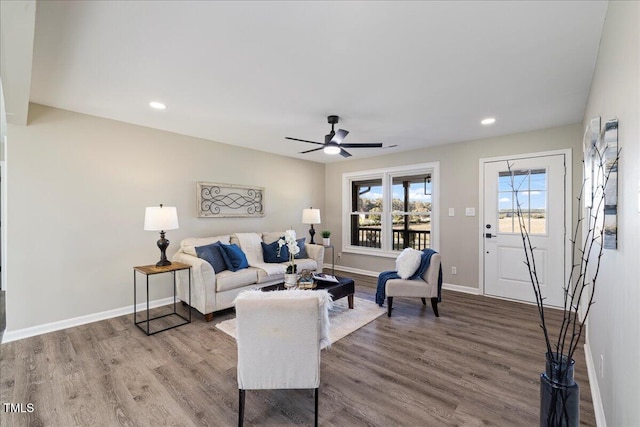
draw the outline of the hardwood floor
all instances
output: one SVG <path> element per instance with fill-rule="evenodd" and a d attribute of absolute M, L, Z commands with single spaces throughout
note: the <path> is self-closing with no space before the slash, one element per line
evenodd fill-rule
<path fill-rule="evenodd" d="M 529 426 L 538 425 L 539 375 L 544 369 L 544 344 L 535 306 L 448 291 L 443 291 L 443 302 L 439 305 L 440 317 L 436 319 L 430 306 L 423 306 L 420 299 L 396 298 L 391 319 L 384 315 L 336 343 L 322 354 L 319 418 L 320 426 L 425 426 L 462 425 Z M 196 313 L 193 323 L 148 337 L 133 325 L 133 315 L 120 317 L 0 345 L 0 426 L 232 426 L 237 424 L 238 393 L 236 379 L 236 347 L 233 339 L 213 327 L 215 323 L 233 317 L 233 311 L 225 311 L 208 324 Z M 313 390 L 247 391 L 245 425 L 274 425 L 313 424 Z M 581 385 L 581 425 L 594 426 L 595 422 L 583 352 L 581 346 L 576 358 L 576 381 Z M 346 274 L 356 280 L 356 296 L 372 299 L 375 292 L 375 278 Z M 22 413 L 7 413 L 4 402 L 24 404 Z M 559 312 L 548 310 L 548 323 L 559 323 Z M 27 412 L 26 403 L 33 403 L 35 411 Z"/>

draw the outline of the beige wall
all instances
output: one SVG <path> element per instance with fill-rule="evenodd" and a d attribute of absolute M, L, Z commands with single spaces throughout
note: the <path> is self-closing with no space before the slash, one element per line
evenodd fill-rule
<path fill-rule="evenodd" d="M 564 149 L 573 149 L 574 185 L 576 189 L 581 176 L 581 154 L 582 134 L 581 125 L 576 124 L 557 128 L 482 140 L 443 145 L 414 151 L 387 155 L 379 157 L 328 164 L 326 168 L 326 196 L 325 203 L 328 216 L 333 222 L 326 225 L 333 231 L 332 240 L 337 252 L 341 252 L 342 240 L 340 221 L 342 209 L 341 202 L 342 174 L 348 172 L 429 162 L 440 162 L 440 206 L 439 210 L 440 228 L 439 251 L 442 255 L 444 282 L 456 285 L 478 288 L 479 262 L 479 237 L 481 233 L 479 225 L 479 159 L 491 157 Z M 356 269 L 375 272 L 394 269 L 394 259 L 344 253 L 338 263 Z M 476 217 L 464 217 L 465 207 L 475 207 Z M 448 208 L 455 208 L 455 217 L 448 217 Z M 457 275 L 451 275 L 451 266 L 457 266 Z"/>
<path fill-rule="evenodd" d="M 31 105 L 28 126 L 9 125 L 7 162 L 8 210 L 4 228 L 7 232 L 7 332 L 133 305 L 132 266 L 156 263 L 159 258 L 158 233 L 143 231 L 144 207 L 162 204 L 178 206 L 180 229 L 166 232 L 170 242 L 168 257 L 176 251 L 182 238 L 245 231 L 282 230 L 292 225 L 301 235 L 308 235 L 308 226 L 300 224 L 302 208 L 312 206 L 324 209 L 324 165 L 265 153 L 37 105 Z M 260 219 L 197 219 L 195 193 L 197 180 L 265 187 L 265 216 Z M 170 296 L 168 291 L 153 292 L 152 299 Z"/>
<path fill-rule="evenodd" d="M 605 250 L 596 285 L 595 301 L 588 322 L 588 343 L 596 376 L 591 378 L 592 384 L 597 383 L 606 417 L 606 424 L 610 426 L 640 426 L 640 407 L 638 403 L 640 375 L 640 205 L 638 193 L 640 186 L 640 7 L 638 2 L 612 1 L 609 5 L 587 107 L 584 119 L 585 126 L 593 116 L 601 116 L 603 123 L 610 118 L 619 118 L 619 145 L 621 152 L 618 175 L 618 250 Z M 599 372 L 601 356 L 603 361 L 603 371 Z"/>

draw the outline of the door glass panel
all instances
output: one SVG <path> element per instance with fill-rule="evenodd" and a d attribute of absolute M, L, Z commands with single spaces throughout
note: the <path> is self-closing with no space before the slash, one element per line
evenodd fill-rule
<path fill-rule="evenodd" d="M 530 234 L 545 234 L 547 230 L 547 169 L 531 169 L 527 170 L 515 170 L 498 172 L 498 233 L 520 233 L 518 214 L 520 212 L 525 227 Z"/>

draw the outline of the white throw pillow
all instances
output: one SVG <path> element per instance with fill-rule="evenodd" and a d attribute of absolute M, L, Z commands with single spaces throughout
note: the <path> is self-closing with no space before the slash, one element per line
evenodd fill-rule
<path fill-rule="evenodd" d="M 412 248 L 405 248 L 401 253 L 396 260 L 396 270 L 399 276 L 403 279 L 407 279 L 414 275 L 420 266 L 422 255 L 422 251 L 416 250 Z"/>

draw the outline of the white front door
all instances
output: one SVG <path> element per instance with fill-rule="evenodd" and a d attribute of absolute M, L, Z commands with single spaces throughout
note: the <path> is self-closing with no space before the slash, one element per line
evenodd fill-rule
<path fill-rule="evenodd" d="M 528 268 L 524 263 L 525 257 L 517 213 L 517 204 L 521 206 L 523 217 L 533 247 L 537 273 L 545 305 L 563 307 L 563 287 L 565 283 L 566 238 L 565 231 L 566 219 L 571 217 L 566 205 L 567 179 L 565 171 L 566 153 L 495 160 L 489 159 L 484 161 L 483 173 L 484 191 L 483 233 L 484 263 L 484 294 L 530 302 L 536 302 Z"/>

